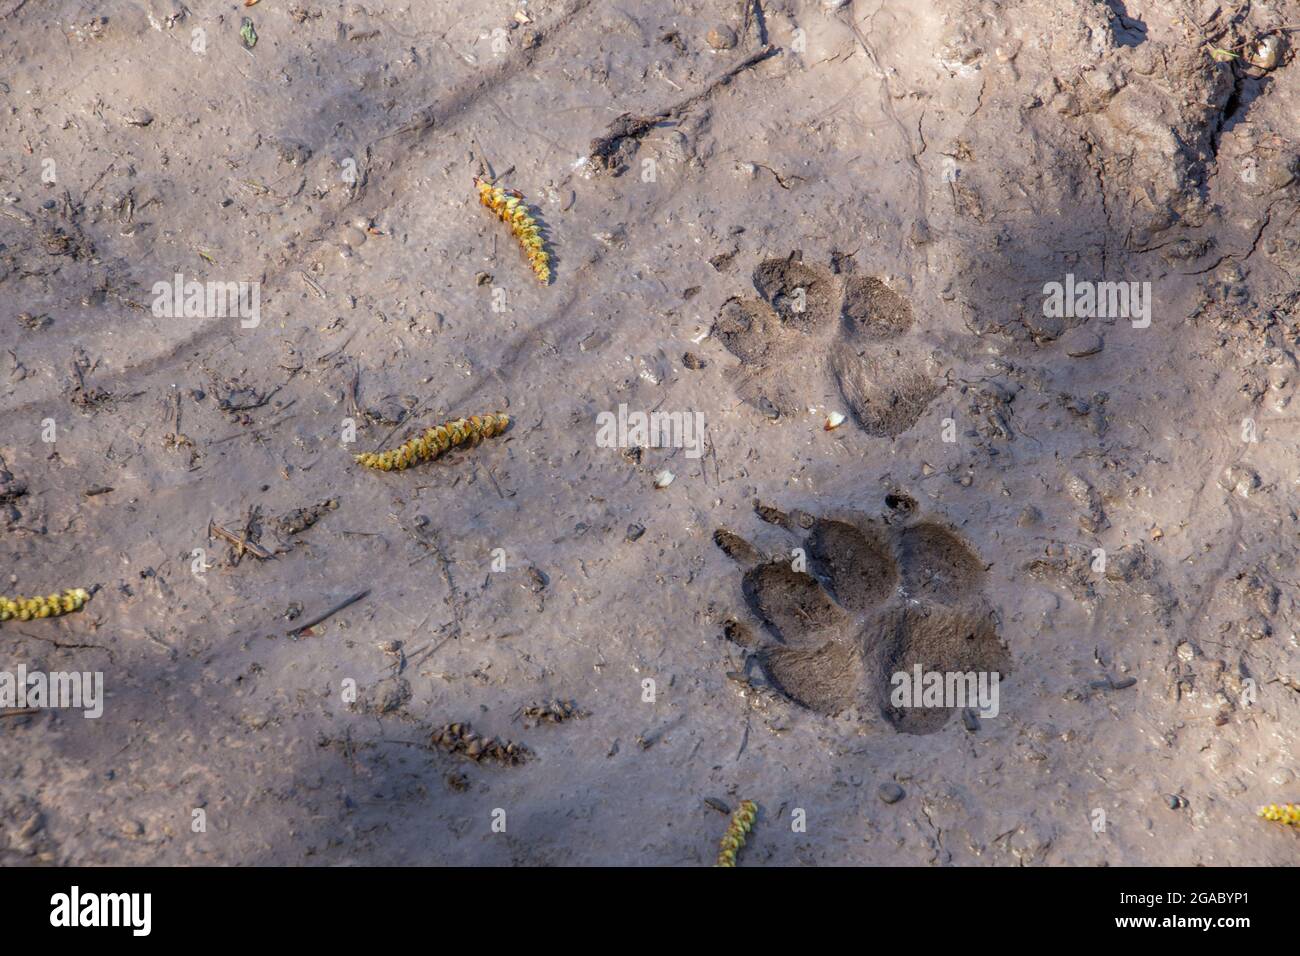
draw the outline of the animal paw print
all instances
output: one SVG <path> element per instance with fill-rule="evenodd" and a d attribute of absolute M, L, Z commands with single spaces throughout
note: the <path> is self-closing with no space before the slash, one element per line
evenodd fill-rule
<path fill-rule="evenodd" d="M 841 275 L 802 262 L 795 253 L 787 258 L 761 261 L 752 278 L 759 299 L 733 298 L 724 303 L 712 332 L 740 362 L 736 384 L 740 397 L 772 418 L 795 414 L 817 401 L 834 401 L 837 391 L 859 425 L 871 435 L 895 437 L 914 425 L 941 389 L 916 344 L 907 338 L 914 322 L 910 303 L 875 276 Z"/>
<path fill-rule="evenodd" d="M 756 665 L 773 689 L 799 705 L 824 714 L 835 714 L 850 707 L 875 707 L 901 733 L 929 734 L 942 728 L 955 708 L 894 707 L 890 700 L 891 676 L 900 672 L 962 672 L 1009 674 L 1010 657 L 997 632 L 996 617 L 981 593 L 985 566 L 960 536 L 938 521 L 913 519 L 910 498 L 889 496 L 886 515 L 876 519 L 852 511 L 825 517 L 763 509 L 762 517 L 804 539 L 769 558 L 743 538 L 723 528 L 715 531 L 714 542 L 744 569 L 741 587 L 746 604 L 761 628 L 734 619 L 727 622 L 726 635 L 748 651 L 746 668 Z"/>

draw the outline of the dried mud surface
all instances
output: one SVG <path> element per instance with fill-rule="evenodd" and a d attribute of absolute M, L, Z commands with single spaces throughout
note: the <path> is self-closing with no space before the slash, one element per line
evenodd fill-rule
<path fill-rule="evenodd" d="M 740 864 L 1082 865 L 1295 863 L 1295 834 L 1256 819 L 1258 805 L 1300 798 L 1296 412 L 1300 71 L 1288 50 L 1271 70 L 1209 54 L 1300 26 L 1300 4 L 1135 0 L 611 3 L 591 0 L 378 3 L 0 0 L 0 581 L 6 594 L 97 587 L 85 611 L 56 620 L 0 625 L 0 668 L 103 670 L 109 698 L 98 721 L 63 712 L 0 716 L 0 864 L 700 864 L 712 861 L 728 807 L 753 798 L 761 812 Z M 883 673 L 935 655 L 952 665 L 1002 667 L 1001 715 L 980 721 L 899 715 L 880 704 Z M 508 433 L 399 475 L 358 470 L 350 458 L 449 417 L 508 411 Z M 705 413 L 706 454 L 597 447 L 595 415 L 619 406 Z M 202 281 L 259 281 L 261 323 L 154 316 L 151 287 L 177 273 Z M 1044 317 L 1042 288 L 1065 277 L 1151 282 L 1152 321 Z M 542 287 L 505 230 L 475 202 L 480 163 L 526 195 L 546 227 L 555 277 Z M 370 594 L 296 638 L 288 631 L 366 588 Z M 256 539 L 267 558 L 230 546 L 211 525 Z M 805 545 L 812 575 L 770 561 Z M 251 52 L 238 39 L 243 15 L 260 37 Z"/>

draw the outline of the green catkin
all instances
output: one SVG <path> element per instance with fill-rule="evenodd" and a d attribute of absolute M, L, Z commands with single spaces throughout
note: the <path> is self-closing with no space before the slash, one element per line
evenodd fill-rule
<path fill-rule="evenodd" d="M 365 467 L 385 471 L 403 470 L 415 464 L 435 459 L 451 448 L 464 444 L 474 444 L 484 439 L 501 434 L 509 425 L 509 417 L 501 412 L 487 415 L 456 419 L 428 429 L 420 435 L 391 450 L 377 453 L 364 453 L 355 455 L 353 460 Z"/>
<path fill-rule="evenodd" d="M 508 225 L 523 249 L 538 279 L 544 284 L 550 284 L 550 261 L 538 223 L 528 211 L 523 195 L 517 191 L 494 185 L 480 178 L 475 178 L 474 182 L 481 204 L 489 209 Z"/>
<path fill-rule="evenodd" d="M 62 595 L 54 594 L 29 598 L 0 596 L 0 622 L 11 620 L 25 621 L 58 616 L 80 610 L 91 595 L 83 588 L 65 589 Z"/>
<path fill-rule="evenodd" d="M 727 831 L 721 841 L 718 855 L 715 867 L 735 867 L 738 853 L 743 847 L 756 819 L 757 806 L 752 800 L 744 800 L 734 813 Z"/>

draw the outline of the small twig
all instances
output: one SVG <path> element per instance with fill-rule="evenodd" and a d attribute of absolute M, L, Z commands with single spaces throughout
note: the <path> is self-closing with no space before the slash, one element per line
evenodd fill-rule
<path fill-rule="evenodd" d="M 321 623 L 344 609 L 368 596 L 370 589 L 368 588 L 349 597 L 323 613 L 311 619 L 307 622 L 287 632 L 288 637 L 298 637 L 305 631 Z"/>
<path fill-rule="evenodd" d="M 273 558 L 273 554 L 255 542 L 248 539 L 247 535 L 241 536 L 233 533 L 217 524 L 210 519 L 209 528 L 210 536 L 214 534 L 238 549 L 237 554 L 241 556 L 245 552 L 250 553 L 263 560 Z"/>

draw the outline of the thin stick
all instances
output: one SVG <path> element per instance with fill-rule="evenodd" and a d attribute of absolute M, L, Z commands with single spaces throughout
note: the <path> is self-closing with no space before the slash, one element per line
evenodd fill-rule
<path fill-rule="evenodd" d="M 371 592 L 368 588 L 349 597 L 323 613 L 313 618 L 306 623 L 287 632 L 287 636 L 297 637 L 304 631 L 321 623 L 340 611 L 359 601 L 364 598 Z"/>
<path fill-rule="evenodd" d="M 241 558 L 244 553 L 249 553 L 261 559 L 271 559 L 275 556 L 257 543 L 248 539 L 247 534 L 239 536 L 217 524 L 210 519 L 209 532 L 221 538 L 238 549 L 238 553 Z"/>

